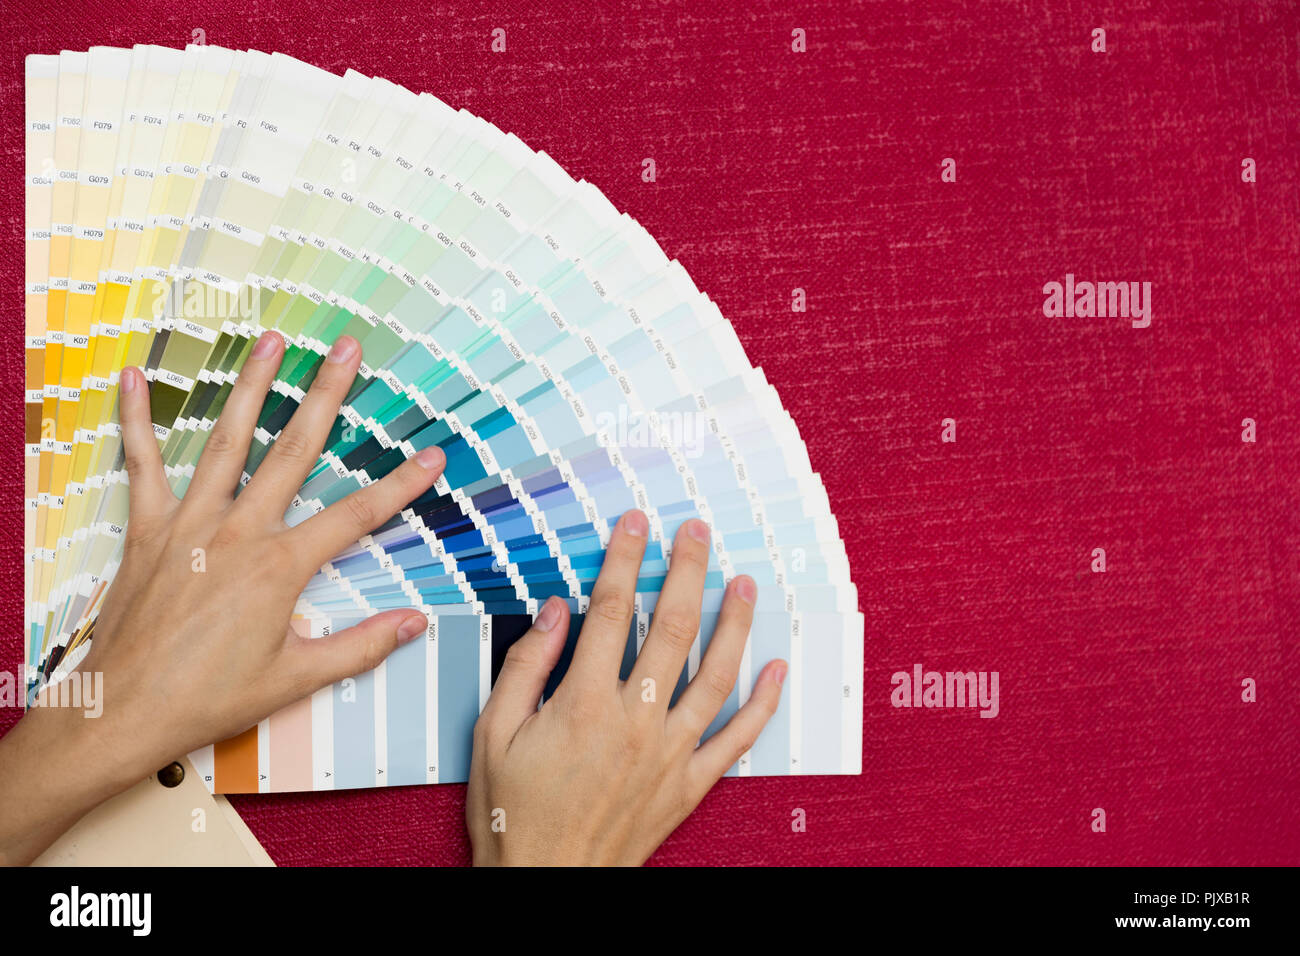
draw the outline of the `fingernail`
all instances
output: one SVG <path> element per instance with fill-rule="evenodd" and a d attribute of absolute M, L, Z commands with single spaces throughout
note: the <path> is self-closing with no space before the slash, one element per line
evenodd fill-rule
<path fill-rule="evenodd" d="M 358 344 L 351 336 L 341 336 L 332 346 L 327 356 L 327 361 L 338 364 L 348 361 L 354 354 Z"/>
<path fill-rule="evenodd" d="M 688 534 L 697 541 L 707 543 L 710 538 L 710 531 L 708 525 L 702 521 L 697 519 L 691 519 L 687 524 L 686 529 Z"/>
<path fill-rule="evenodd" d="M 784 662 L 778 662 L 773 669 L 773 679 L 778 686 L 782 686 L 786 678 L 788 671 L 788 665 Z"/>
<path fill-rule="evenodd" d="M 628 512 L 624 515 L 623 522 L 624 530 L 629 534 L 636 537 L 645 537 L 648 533 L 648 520 L 645 514 L 638 510 L 633 510 Z"/>
<path fill-rule="evenodd" d="M 424 632 L 428 624 L 427 620 L 421 613 L 405 619 L 398 629 L 396 634 L 399 644 L 404 644 L 412 640 Z"/>
<path fill-rule="evenodd" d="M 415 461 L 423 468 L 429 470 L 433 470 L 442 467 L 445 461 L 445 456 L 441 449 L 437 446 L 430 446 L 421 450 L 415 457 Z"/>
<path fill-rule="evenodd" d="M 138 373 L 134 367 L 128 367 L 122 370 L 120 378 L 120 391 L 124 394 L 129 394 L 134 391 L 138 383 L 136 377 Z"/>
<path fill-rule="evenodd" d="M 746 576 L 742 576 L 736 579 L 735 588 L 735 594 L 752 607 L 755 603 L 757 595 L 756 586 L 752 578 Z"/>
<path fill-rule="evenodd" d="M 260 359 L 268 357 L 276 351 L 278 342 L 280 338 L 279 334 L 273 331 L 267 331 L 262 334 L 257 341 L 251 355 L 252 358 Z"/>
<path fill-rule="evenodd" d="M 545 603 L 533 626 L 538 631 L 543 633 L 548 632 L 555 626 L 560 617 L 560 601 L 555 598 L 550 598 Z"/>

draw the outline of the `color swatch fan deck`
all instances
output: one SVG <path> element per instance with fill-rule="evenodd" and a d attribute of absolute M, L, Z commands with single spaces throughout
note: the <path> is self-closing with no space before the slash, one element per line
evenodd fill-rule
<path fill-rule="evenodd" d="M 146 369 L 156 431 L 172 488 L 183 496 L 205 441 L 258 334 L 275 329 L 288 344 L 245 467 L 252 475 L 299 404 L 331 342 L 345 333 L 361 341 L 364 361 L 318 462 L 284 519 L 294 526 L 435 443 L 446 453 L 446 472 L 428 493 L 320 569 L 299 599 L 293 625 L 312 637 L 338 632 L 383 609 L 417 607 L 430 617 L 427 637 L 404 645 L 374 671 L 321 690 L 236 737 L 190 755 L 214 792 L 291 791 L 466 781 L 472 728 L 505 654 L 550 595 L 565 597 L 574 612 L 568 641 L 575 643 L 612 526 L 626 509 L 644 509 L 652 527 L 623 664 L 625 677 L 646 634 L 679 525 L 698 516 L 714 529 L 700 632 L 674 697 L 699 666 L 728 580 L 744 572 L 759 585 L 754 623 L 736 687 L 709 734 L 737 712 L 766 661 L 782 657 L 791 664 L 779 711 L 731 775 L 860 773 L 864 626 L 838 527 L 793 421 L 718 309 L 635 221 L 617 211 L 598 189 L 479 117 L 354 70 L 340 77 L 282 55 L 195 45 L 184 50 L 142 46 L 31 56 L 26 60 L 26 407 L 27 695 L 68 676 L 91 648 L 96 616 L 120 561 L 129 502 L 117 408 L 118 375 L 129 364 Z"/>

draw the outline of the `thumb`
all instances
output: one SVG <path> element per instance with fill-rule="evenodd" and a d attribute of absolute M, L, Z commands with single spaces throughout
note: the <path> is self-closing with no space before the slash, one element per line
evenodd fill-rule
<path fill-rule="evenodd" d="M 300 665 L 305 667 L 311 681 L 317 688 L 373 670 L 398 647 L 424 634 L 428 625 L 425 615 L 408 609 L 398 609 L 379 613 L 358 624 L 330 636 L 302 641 Z"/>
<path fill-rule="evenodd" d="M 535 712 L 549 676 L 558 661 L 567 639 L 570 614 L 566 601 L 553 595 L 545 603 L 530 629 L 509 648 L 498 676 L 480 720 L 490 736 L 500 735 L 507 740 L 511 739 L 528 716 Z"/>

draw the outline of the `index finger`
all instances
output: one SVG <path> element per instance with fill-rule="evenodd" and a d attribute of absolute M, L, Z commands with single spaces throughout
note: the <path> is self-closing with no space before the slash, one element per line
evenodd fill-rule
<path fill-rule="evenodd" d="M 648 678 L 665 691 L 655 696 L 660 710 L 667 709 L 671 689 L 677 683 L 699 630 L 703 592 L 710 556 L 709 527 L 700 519 L 692 519 L 681 525 L 675 538 L 668 572 L 651 620 L 650 630 L 629 679 L 629 686 L 639 688 Z"/>
<path fill-rule="evenodd" d="M 295 550 L 304 556 L 311 568 L 319 567 L 363 536 L 386 522 L 429 488 L 437 479 L 446 463 L 446 456 L 436 444 L 421 450 L 378 481 L 351 493 L 285 533 L 295 542 Z"/>
<path fill-rule="evenodd" d="M 637 581 L 647 542 L 648 520 L 644 513 L 636 509 L 625 512 L 614 528 L 606 551 L 565 682 L 574 674 L 578 680 L 617 686 L 619 667 L 627 642 L 635 605 Z"/>

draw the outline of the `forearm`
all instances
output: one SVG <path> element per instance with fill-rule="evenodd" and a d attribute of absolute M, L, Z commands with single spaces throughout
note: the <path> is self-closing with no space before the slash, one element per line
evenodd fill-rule
<path fill-rule="evenodd" d="M 23 865 L 31 862 L 73 824 L 100 803 L 143 778 L 149 771 L 122 759 L 97 726 L 100 721 L 85 717 L 82 711 L 63 708 L 35 708 L 26 715 L 0 742 L 0 865 Z"/>

